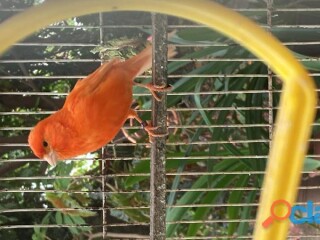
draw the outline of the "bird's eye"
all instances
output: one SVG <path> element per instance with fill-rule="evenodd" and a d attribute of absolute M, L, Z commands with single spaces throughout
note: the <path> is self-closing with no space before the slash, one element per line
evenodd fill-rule
<path fill-rule="evenodd" d="M 43 141 L 43 146 L 46 147 L 48 146 L 48 143 L 45 141 Z"/>

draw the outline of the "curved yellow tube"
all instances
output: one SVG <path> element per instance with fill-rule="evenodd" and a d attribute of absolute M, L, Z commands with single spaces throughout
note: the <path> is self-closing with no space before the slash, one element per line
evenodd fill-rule
<path fill-rule="evenodd" d="M 254 239 L 258 240 L 285 239 L 289 224 L 288 220 L 280 222 L 275 222 L 267 229 L 262 228 L 262 223 L 269 215 L 270 207 L 275 200 L 284 199 L 293 204 L 295 200 L 308 140 L 311 130 L 310 126 L 314 117 L 316 102 L 316 98 L 314 82 L 303 68 L 287 49 L 280 44 L 276 39 L 248 19 L 209 0 L 97 0 L 52 0 L 14 16 L 0 25 L 0 53 L 4 52 L 11 45 L 37 30 L 54 22 L 70 17 L 105 11 L 144 11 L 157 12 L 176 16 L 192 20 L 198 23 L 204 24 L 228 36 L 241 44 L 268 64 L 274 72 L 278 74 L 284 82 L 284 86 L 273 140 L 264 183 L 264 189 L 261 199 L 255 228 Z"/>

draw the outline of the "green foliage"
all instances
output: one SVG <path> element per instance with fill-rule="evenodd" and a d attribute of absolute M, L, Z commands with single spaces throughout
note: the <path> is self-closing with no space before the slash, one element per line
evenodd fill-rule
<path fill-rule="evenodd" d="M 243 174 L 243 172 L 264 172 L 266 164 L 266 157 L 269 151 L 269 117 L 272 112 L 272 123 L 277 113 L 268 110 L 269 103 L 267 67 L 259 61 L 224 61 L 231 58 L 248 59 L 254 57 L 250 53 L 218 33 L 204 27 L 181 29 L 168 40 L 176 45 L 195 44 L 217 45 L 206 47 L 178 48 L 180 58 L 194 61 L 174 61 L 169 64 L 168 73 L 174 76 L 169 79 L 175 90 L 167 98 L 168 108 L 197 108 L 193 111 L 175 111 L 176 117 L 169 117 L 169 121 L 178 120 L 179 124 L 191 127 L 171 129 L 167 142 L 176 144 L 168 144 L 166 170 L 177 175 L 167 177 L 167 237 L 220 236 L 243 236 L 252 232 L 252 226 L 247 221 L 226 223 L 216 222 L 202 225 L 201 220 L 238 219 L 251 219 L 255 217 L 255 209 L 252 204 L 257 202 L 262 181 L 262 174 Z M 1 188 L 9 190 L 0 192 L 0 225 L 35 224 L 35 228 L 0 231 L 0 239 L 86 239 L 91 235 L 102 231 L 89 225 L 101 224 L 102 215 L 101 206 L 103 198 L 101 181 L 105 181 L 107 214 L 116 223 L 149 222 L 149 196 L 148 192 L 150 167 L 149 149 L 137 145 L 129 146 L 106 147 L 103 155 L 100 151 L 90 156 L 84 156 L 80 159 L 59 163 L 57 167 L 51 168 L 44 163 L 28 161 L 32 156 L 28 147 L 4 148 L 1 152 L 0 169 L 17 162 L 11 160 L 27 160 L 12 167 L 3 175 L 11 180 L 1 181 Z M 104 44 L 100 46 L 99 29 L 90 26 L 99 26 L 98 16 L 91 15 L 64 20 L 54 25 L 62 28 L 45 28 L 24 41 L 48 43 L 47 47 L 40 44 L 32 48 L 16 46 L 6 53 L 3 59 L 49 59 L 53 62 L 43 63 L 24 62 L 19 64 L 1 64 L 0 69 L 1 76 L 14 76 L 37 77 L 30 80 L 13 78 L 6 81 L 0 81 L 0 87 L 3 92 L 41 92 L 58 93 L 54 96 L 16 96 L 15 101 L 1 94 L 0 109 L 4 112 L 12 112 L 12 115 L 0 115 L 1 127 L 8 129 L 0 132 L 2 142 L 24 143 L 29 129 L 19 127 L 30 127 L 48 114 L 29 114 L 30 113 L 55 110 L 62 106 L 65 97 L 77 80 L 68 78 L 45 78 L 57 76 L 86 76 L 98 67 L 101 59 L 108 60 L 115 57 L 127 58 L 136 54 L 142 46 L 141 39 L 147 39 L 146 29 L 135 30 L 108 29 L 103 40 Z M 319 32 L 307 29 L 270 29 L 281 41 L 290 41 L 299 36 L 299 40 L 318 39 Z M 139 20 L 149 19 L 149 14 L 137 13 L 134 18 L 128 13 L 110 13 L 103 19 L 111 24 L 128 23 L 139 24 Z M 25 8 L 42 1 L 0 1 L 5 8 Z M 102 178 L 101 158 L 108 167 L 107 174 L 128 173 L 132 176 Z M 148 109 L 151 105 L 150 97 L 140 96 L 135 99 L 141 110 Z M 306 158 L 304 171 L 312 171 L 320 167 L 318 160 Z M 317 61 L 303 61 L 304 66 L 311 71 L 320 71 L 320 66 Z M 44 209 L 31 215 L 23 212 L 6 213 L 10 209 Z M 137 136 L 139 142 L 148 141 L 139 130 L 129 130 L 130 134 Z M 92 44 L 88 47 L 66 44 L 61 46 L 49 43 L 73 43 L 75 38 L 80 43 Z M 309 57 L 308 52 L 293 48 L 297 57 L 304 58 Z M 247 13 L 258 21 L 265 22 L 264 14 Z M 104 159 L 123 158 L 130 156 L 135 161 L 110 161 Z M 273 90 L 281 90 L 281 83 L 273 77 Z M 274 92 L 272 106 L 278 106 L 279 94 Z M 261 8 L 263 1 L 250 1 L 253 7 Z M 134 94 L 145 93 L 144 89 L 134 88 Z M 62 60 L 96 59 L 90 62 Z M 2 21 L 13 13 L 8 12 L 0 17 Z M 181 20 L 170 19 L 171 23 L 185 23 Z M 184 172 L 201 173 L 184 177 Z M 144 113 L 142 119 L 150 119 L 150 113 Z M 68 225 L 63 228 L 45 225 Z M 196 221 L 186 224 L 178 221 Z M 149 231 L 143 227 L 136 231 Z M 204 126 L 193 129 L 192 125 Z M 254 189 L 245 191 L 239 190 L 245 188 Z M 218 207 L 222 203 L 228 203 L 223 207 Z M 83 29 L 75 26 L 89 26 Z M 145 77 L 142 82 L 151 81 Z M 115 139 L 121 143 L 127 140 Z M 196 61 L 205 58 L 209 61 Z M 235 1 L 224 1 L 229 4 Z"/>
<path fill-rule="evenodd" d="M 103 46 L 98 46 L 94 48 L 91 52 L 94 54 L 99 54 L 100 58 L 106 60 L 106 61 L 111 60 L 115 58 L 119 58 L 123 60 L 127 59 L 134 56 L 139 52 L 137 48 L 139 46 L 139 42 L 138 39 L 129 39 L 126 37 L 121 37 L 123 38 L 108 41 L 107 45 Z"/>

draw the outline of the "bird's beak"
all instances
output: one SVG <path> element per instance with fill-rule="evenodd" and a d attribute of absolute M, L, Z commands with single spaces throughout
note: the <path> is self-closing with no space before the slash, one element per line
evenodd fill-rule
<path fill-rule="evenodd" d="M 49 153 L 44 155 L 43 159 L 48 162 L 51 166 L 56 166 L 57 162 L 58 162 L 58 158 L 56 153 L 54 153 L 56 152 L 52 150 L 51 149 Z"/>

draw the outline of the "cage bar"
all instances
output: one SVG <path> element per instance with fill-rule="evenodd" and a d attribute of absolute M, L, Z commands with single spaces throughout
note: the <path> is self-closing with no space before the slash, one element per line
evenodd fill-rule
<path fill-rule="evenodd" d="M 156 92 L 161 99 L 161 101 L 157 101 L 153 98 L 152 107 L 152 126 L 157 127 L 156 134 L 162 134 L 162 137 L 151 137 L 152 144 L 151 145 L 151 159 L 150 168 L 151 172 L 150 185 L 150 196 L 151 200 L 150 205 L 150 239 L 157 240 L 164 240 L 166 236 L 166 191 L 165 193 L 166 185 L 165 167 L 166 151 L 166 138 L 165 133 L 168 131 L 167 126 L 167 120 L 166 93 Z M 160 14 L 152 14 L 153 34 L 152 33 L 153 41 L 153 62 L 152 73 L 154 86 L 158 88 L 162 88 L 167 86 L 167 54 L 168 50 L 167 45 L 167 16 Z"/>
<path fill-rule="evenodd" d="M 179 56 L 167 60 L 171 64 L 188 64 L 189 70 L 170 73 L 168 81 L 173 85 L 182 78 L 189 78 L 189 83 L 218 78 L 224 83 L 229 82 L 223 89 L 175 90 L 167 94 L 167 103 L 172 98 L 181 98 L 185 104 L 169 105 L 166 113 L 169 117 L 174 111 L 183 121 L 171 123 L 167 128 L 170 133 L 166 143 L 166 166 L 184 161 L 188 167 L 177 173 L 174 168 L 165 173 L 166 183 L 165 195 L 175 194 L 176 198 L 166 206 L 167 211 L 185 209 L 189 214 L 185 218 L 167 221 L 167 227 L 177 224 L 181 227 L 176 232 L 176 236 L 170 236 L 165 239 L 253 239 L 252 230 L 254 215 L 258 205 L 256 198 L 249 202 L 242 198 L 235 202 L 228 202 L 228 196 L 232 193 L 247 196 L 255 192 L 257 197 L 263 188 L 255 182 L 265 174 L 264 169 L 229 170 L 213 171 L 205 167 L 223 162 L 267 162 L 267 152 L 255 153 L 249 151 L 224 154 L 220 151 L 214 154 L 210 150 L 233 146 L 237 149 L 248 149 L 248 145 L 269 146 L 275 125 L 273 119 L 278 109 L 276 99 L 283 91 L 275 85 L 278 76 L 265 66 L 263 73 L 216 72 L 201 74 L 190 72 L 197 66 L 208 64 L 244 65 L 249 63 L 263 65 L 261 60 L 251 55 L 246 56 L 234 55 L 211 57 L 204 56 L 193 58 L 183 54 L 212 47 L 229 49 L 240 46 L 232 41 L 210 42 L 190 42 L 172 44 L 179 50 Z M 12 156 L 2 159 L 0 167 L 0 196 L 1 200 L 13 195 L 37 199 L 48 193 L 102 196 L 94 205 L 58 209 L 44 200 L 45 207 L 37 205 L 33 206 L 20 205 L 11 207 L 1 208 L 0 215 L 19 220 L 1 224 L 0 234 L 7 232 L 31 231 L 35 228 L 51 231 L 65 231 L 79 227 L 92 228 L 97 238 L 118 239 L 148 239 L 151 218 L 149 202 L 150 193 L 149 184 L 151 176 L 149 171 L 135 172 L 130 169 L 114 172 L 112 168 L 121 165 L 130 167 L 137 163 L 149 163 L 150 144 L 143 140 L 135 144 L 127 141 L 120 137 L 100 151 L 102 156 L 70 159 L 73 163 L 94 162 L 103 167 L 97 172 L 78 176 L 66 175 L 57 176 L 37 173 L 31 176 L 7 174 L 13 168 L 40 168 L 41 163 L 35 157 L 16 158 Z M 17 88 L 1 89 L 0 98 L 21 101 L 30 97 L 65 98 L 69 92 L 34 91 L 26 88 L 19 89 L 19 85 L 25 80 L 45 85 L 62 80 L 73 82 L 87 74 L 68 71 L 79 66 L 99 65 L 101 59 L 97 57 L 54 58 L 28 57 L 22 55 L 18 57 L 5 56 L 0 60 L 1 69 L 14 68 L 19 69 L 19 65 L 31 66 L 45 63 L 49 68 L 56 65 L 60 66 L 61 71 L 44 76 L 31 74 L 27 76 L 20 73 L 11 75 L 1 71 L 0 82 L 6 84 L 14 83 Z M 126 33 L 132 31 L 151 31 L 152 25 L 148 22 L 135 22 L 135 18 L 129 23 L 100 22 L 100 14 L 89 16 L 96 20 L 92 25 L 86 24 L 77 26 L 59 25 L 54 24 L 42 30 L 50 32 L 58 31 L 71 33 L 76 29 L 84 30 L 84 35 L 94 33 L 96 37 L 91 41 L 83 41 L 79 38 L 69 39 L 28 39 L 14 45 L 14 49 L 36 52 L 37 48 L 62 48 L 75 47 L 86 51 L 103 45 L 101 39 L 103 35 L 119 30 Z M 303 6 L 311 1 L 291 2 L 292 8 L 280 5 L 282 1 L 259 1 L 259 5 L 252 8 L 251 4 L 258 1 L 228 1 L 237 4 L 245 4 L 250 2 L 250 8 L 231 7 L 255 20 L 259 19 L 259 24 L 269 32 L 286 30 L 292 32 L 298 29 L 308 29 L 317 35 L 320 27 L 317 21 L 303 22 L 284 21 L 279 23 L 278 16 L 289 13 L 315 18 L 320 8 Z M 7 124 L 0 127 L 1 134 L 15 136 L 26 135 L 33 125 L 32 119 L 43 117 L 55 112 L 51 109 L 34 109 L 27 111 L 12 109 L 1 110 L 0 119 L 13 118 L 23 119 L 24 124 L 20 126 Z M 246 114 L 257 112 L 265 114 L 261 122 L 240 122 L 206 123 L 199 121 L 189 122 L 181 117 L 200 112 L 213 116 L 225 113 Z M 49 213 L 53 215 L 61 211 L 86 210 L 97 212 L 97 222 L 82 224 L 58 224 L 53 220 L 49 224 L 41 223 L 42 216 Z M 265 99 L 265 105 L 237 106 L 237 104 L 226 106 L 213 105 L 195 106 L 192 101 L 195 98 L 203 99 L 208 98 L 216 100 L 228 96 L 248 98 L 253 96 Z M 69 180 L 75 182 L 88 181 L 96 183 L 92 189 L 57 189 L 48 187 L 52 182 Z M 120 222 L 108 221 L 111 214 L 118 214 L 126 212 L 144 212 L 148 221 L 134 221 Z M 0 137 L 0 151 L 28 150 L 27 140 L 18 141 Z M 320 43 L 319 39 L 308 39 L 307 34 L 303 40 L 294 38 L 281 42 L 288 47 L 316 48 Z M 180 31 L 200 30 L 208 31 L 207 26 L 174 20 L 167 28 L 169 32 L 176 29 Z M 264 81 L 265 85 L 260 89 L 229 89 L 229 84 L 242 78 L 252 82 Z M 222 177 L 231 177 L 235 179 L 248 177 L 250 181 L 246 186 L 236 186 L 236 181 L 231 184 L 223 186 L 211 186 L 209 182 Z M 220 198 L 208 203 L 199 201 L 182 203 L 178 201 L 186 194 L 205 195 L 218 194 Z M 122 205 L 110 205 L 110 199 L 117 195 L 122 197 L 131 196 L 145 196 L 148 200 L 139 205 L 133 201 Z M 230 235 L 225 231 L 230 224 L 248 224 L 249 228 L 245 234 Z M 116 185 L 130 178 L 144 178 L 147 184 L 125 189 Z M 290 233 L 287 239 L 319 239 L 319 232 L 306 231 L 302 233 Z M 238 217 L 228 218 L 227 213 L 229 209 L 243 211 L 249 208 L 252 213 L 248 219 Z M 319 64 L 319 56 L 297 56 L 298 60 L 307 66 L 311 63 Z M 224 134 L 219 140 L 207 134 L 211 132 L 237 132 L 245 134 L 228 138 L 229 134 Z M 192 214 L 197 209 L 203 210 L 210 209 L 207 218 L 199 219 L 192 219 Z M 203 228 L 197 236 L 187 236 L 187 229 L 200 224 Z M 139 150 L 133 154 L 121 156 L 110 153 L 114 149 L 121 151 L 135 148 Z M 254 131 L 262 128 L 265 134 L 256 139 L 244 135 L 248 132 Z M 185 145 L 193 149 L 191 155 L 176 155 L 171 153 L 176 150 L 186 149 Z M 182 133 L 189 136 L 198 131 L 203 132 L 195 141 L 179 138 Z M 312 193 L 318 193 L 320 188 L 318 184 L 314 186 L 300 186 L 298 191 L 308 190 Z M 17 13 L 26 9 L 11 9 L 1 5 L 0 14 Z M 138 92 L 133 95 L 138 102 L 152 96 L 147 92 Z M 148 105 L 137 112 L 149 119 L 153 111 Z M 192 184 L 198 179 L 204 177 L 208 178 L 207 185 L 192 188 Z M 123 128 L 129 132 L 143 131 L 136 122 L 132 126 L 128 124 Z M 304 178 L 319 174 L 319 170 L 303 170 Z M 38 220 L 33 222 L 22 222 L 21 214 L 26 218 L 30 216 L 38 216 Z M 320 154 L 309 150 L 308 158 L 320 159 Z M 313 146 L 320 142 L 319 137 L 315 135 L 309 140 Z M 28 188 L 29 184 L 47 182 L 46 188 L 38 186 Z M 171 184 L 176 177 L 181 179 L 177 188 L 172 188 Z M 140 77 L 141 81 L 147 81 L 152 77 L 147 73 Z M 146 231 L 144 234 L 134 234 L 142 225 Z M 319 77 L 319 71 L 315 70 L 309 75 Z M 107 46 L 106 51 L 113 51 L 119 49 Z M 296 204 L 305 204 L 305 200 L 299 199 Z M 146 154 L 142 155 L 137 154 L 142 148 Z M 172 137 L 172 132 L 177 132 L 177 138 Z M 319 206 L 319 200 L 315 199 L 314 204 Z M 314 123 L 314 128 L 319 127 L 319 123 Z M 110 183 L 116 183 L 113 190 Z M 128 230 L 132 234 L 122 233 Z M 204 151 L 198 155 L 199 149 Z"/>

